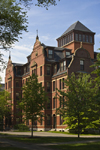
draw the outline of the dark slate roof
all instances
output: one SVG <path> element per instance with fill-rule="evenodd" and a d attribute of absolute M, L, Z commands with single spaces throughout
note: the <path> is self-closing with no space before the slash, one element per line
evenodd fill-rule
<path fill-rule="evenodd" d="M 45 48 L 52 48 L 54 50 L 62 51 L 68 48 L 55 47 L 53 46 L 48 46 L 43 43 L 41 45 Z"/>
<path fill-rule="evenodd" d="M 67 70 L 66 70 L 62 72 L 60 72 L 60 68 L 57 73 L 51 77 L 55 77 L 59 75 L 67 73 Z"/>
<path fill-rule="evenodd" d="M 81 23 L 81 22 L 78 21 L 76 22 L 69 27 L 61 36 L 62 36 L 73 30 L 76 30 L 86 32 L 95 33 L 93 32 Z"/>

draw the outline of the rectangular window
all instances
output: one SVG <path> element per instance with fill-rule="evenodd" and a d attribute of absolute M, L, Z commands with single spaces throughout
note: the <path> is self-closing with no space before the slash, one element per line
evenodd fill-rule
<path fill-rule="evenodd" d="M 8 81 L 8 88 L 11 88 L 12 86 L 12 81 L 10 81 L 12 80 Z"/>
<path fill-rule="evenodd" d="M 66 61 L 64 61 L 63 64 L 63 70 L 66 70 Z"/>
<path fill-rule="evenodd" d="M 83 35 L 83 42 L 85 42 L 85 35 Z"/>
<path fill-rule="evenodd" d="M 50 82 L 47 82 L 47 92 L 50 92 Z"/>
<path fill-rule="evenodd" d="M 79 41 L 82 41 L 82 37 L 80 33 L 79 36 Z"/>
<path fill-rule="evenodd" d="M 57 65 L 54 65 L 54 75 L 57 71 Z"/>
<path fill-rule="evenodd" d="M 24 79 L 23 82 L 22 84 L 24 84 Z"/>
<path fill-rule="evenodd" d="M 59 89 L 61 89 L 61 78 L 59 81 Z"/>
<path fill-rule="evenodd" d="M 75 40 L 78 41 L 78 34 L 75 34 Z"/>
<path fill-rule="evenodd" d="M 61 95 L 60 98 L 59 102 L 60 100 L 60 109 L 61 107 Z"/>
<path fill-rule="evenodd" d="M 53 98 L 53 108 L 55 108 L 55 98 Z"/>
<path fill-rule="evenodd" d="M 48 58 L 52 59 L 53 57 L 53 50 L 48 50 Z"/>
<path fill-rule="evenodd" d="M 16 81 L 16 87 L 19 87 L 19 83 L 20 82 Z"/>
<path fill-rule="evenodd" d="M 26 72 L 26 67 L 24 67 L 24 75 Z"/>
<path fill-rule="evenodd" d="M 66 52 L 66 57 L 70 55 L 70 52 Z"/>
<path fill-rule="evenodd" d="M 33 71 L 32 69 L 32 74 L 35 74 L 36 76 L 36 69 L 34 69 Z"/>
<path fill-rule="evenodd" d="M 80 60 L 80 70 L 84 70 L 84 61 L 82 60 Z"/>
<path fill-rule="evenodd" d="M 55 91 L 55 81 L 53 81 L 53 91 Z"/>
<path fill-rule="evenodd" d="M 40 68 L 40 76 L 42 76 L 42 65 Z"/>
<path fill-rule="evenodd" d="M 68 36 L 68 44 L 69 42 L 69 34 Z"/>
<path fill-rule="evenodd" d="M 60 125 L 64 124 L 63 123 L 63 119 L 61 115 L 60 116 Z"/>
<path fill-rule="evenodd" d="M 88 35 L 86 35 L 86 42 L 89 42 Z"/>
<path fill-rule="evenodd" d="M 43 123 L 42 114 L 40 117 L 40 125 L 44 124 Z"/>
<path fill-rule="evenodd" d="M 7 82 L 6 84 L 6 90 L 7 88 Z"/>
<path fill-rule="evenodd" d="M 19 100 L 19 93 L 16 93 L 16 100 Z"/>
<path fill-rule="evenodd" d="M 47 125 L 51 125 L 51 119 L 50 115 L 47 115 Z"/>
<path fill-rule="evenodd" d="M 50 99 L 49 97 L 47 104 L 47 109 L 50 109 Z"/>
<path fill-rule="evenodd" d="M 66 36 L 64 39 L 64 46 L 66 43 Z"/>
<path fill-rule="evenodd" d="M 73 33 L 71 34 L 72 38 L 72 42 L 73 40 Z"/>
<path fill-rule="evenodd" d="M 60 71 L 63 71 L 63 62 L 62 62 L 60 67 Z"/>
<path fill-rule="evenodd" d="M 70 35 L 70 42 L 71 40 L 71 33 Z"/>
<path fill-rule="evenodd" d="M 29 64 L 27 67 L 27 72 L 29 72 Z"/>
<path fill-rule="evenodd" d="M 92 36 L 90 36 L 90 43 L 92 43 Z"/>
<path fill-rule="evenodd" d="M 64 77 L 62 80 L 62 89 L 64 89 Z"/>
<path fill-rule="evenodd" d="M 50 66 L 47 66 L 47 75 L 50 75 Z"/>
<path fill-rule="evenodd" d="M 66 45 L 67 43 L 67 36 L 66 38 Z"/>

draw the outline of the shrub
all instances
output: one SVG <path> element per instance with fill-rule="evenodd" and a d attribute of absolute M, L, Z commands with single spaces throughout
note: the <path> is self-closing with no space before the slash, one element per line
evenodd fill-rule
<path fill-rule="evenodd" d="M 24 124 L 17 124 L 19 125 L 15 125 L 14 128 L 15 129 L 19 130 L 20 131 L 29 131 L 29 128 Z"/>

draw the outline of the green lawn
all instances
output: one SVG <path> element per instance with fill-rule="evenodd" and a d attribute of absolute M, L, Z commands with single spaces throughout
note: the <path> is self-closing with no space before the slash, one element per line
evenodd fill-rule
<path fill-rule="evenodd" d="M 24 150 L 26 149 L 12 147 L 0 147 L 0 150 Z"/>
<path fill-rule="evenodd" d="M 100 138 L 84 138 L 70 137 L 33 137 L 35 138 L 27 137 L 5 137 L 11 139 L 11 140 L 15 140 L 25 142 L 29 142 L 38 144 L 39 143 L 54 143 L 63 142 L 78 141 L 89 141 L 91 139 L 92 140 L 96 139 L 100 140 Z"/>
<path fill-rule="evenodd" d="M 49 146 L 49 147 L 54 149 L 57 150 L 55 149 L 60 150 L 100 150 L 100 142 L 97 142 L 93 143 L 87 143 L 73 144 L 61 145 Z"/>

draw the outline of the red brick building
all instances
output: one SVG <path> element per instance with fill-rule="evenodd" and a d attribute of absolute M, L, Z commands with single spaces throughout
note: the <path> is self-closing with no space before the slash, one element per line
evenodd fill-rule
<path fill-rule="evenodd" d="M 24 83 L 27 81 L 28 77 L 34 73 L 38 75 L 38 82 L 41 82 L 44 87 L 46 92 L 48 93 L 49 101 L 47 107 L 44 111 L 44 116 L 45 114 L 44 120 L 39 123 L 38 121 L 34 123 L 34 128 L 37 128 L 37 130 L 49 130 L 54 129 L 61 130 L 65 129 L 66 125 L 62 125 L 62 119 L 60 115 L 56 115 L 56 110 L 60 105 L 60 104 L 59 100 L 55 99 L 56 91 L 56 87 L 62 90 L 66 90 L 62 81 L 67 77 L 66 72 L 69 76 L 72 72 L 78 73 L 82 72 L 83 73 L 92 73 L 90 72 L 94 69 L 89 67 L 93 64 L 93 63 L 96 57 L 96 53 L 94 51 L 94 37 L 95 33 L 90 30 L 81 23 L 78 21 L 73 24 L 58 38 L 57 37 L 58 47 L 48 46 L 40 42 L 38 35 L 36 38 L 32 53 L 27 57 L 27 63 L 25 64 L 12 63 L 10 56 L 9 59 L 8 64 L 6 69 L 5 86 L 6 90 L 10 92 L 12 100 L 9 102 L 13 104 L 12 106 L 12 110 L 11 114 L 9 114 L 11 122 L 6 117 L 6 121 L 5 125 L 9 127 L 18 123 L 19 121 L 19 117 L 17 116 L 17 112 L 19 111 L 16 107 L 16 103 L 19 99 L 19 95 L 21 94 L 21 89 Z M 31 124 L 29 120 L 26 124 L 31 128 Z"/>

